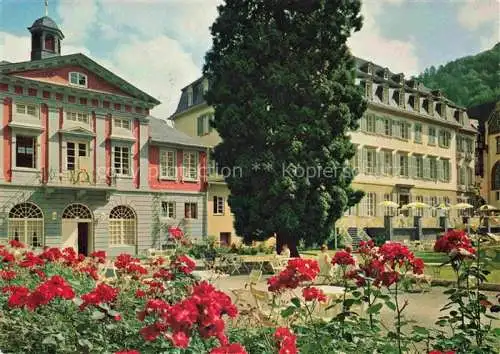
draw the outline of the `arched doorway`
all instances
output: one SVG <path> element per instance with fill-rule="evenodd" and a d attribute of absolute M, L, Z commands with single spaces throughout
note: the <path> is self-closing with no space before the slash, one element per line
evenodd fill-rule
<path fill-rule="evenodd" d="M 44 243 L 44 223 L 43 214 L 40 208 L 36 205 L 30 202 L 26 202 L 15 205 L 10 211 L 8 218 L 8 240 L 16 240 L 24 243 L 27 245 L 34 247 L 42 247 Z"/>
<path fill-rule="evenodd" d="M 64 210 L 62 216 L 62 247 L 72 247 L 81 254 L 87 255 L 93 250 L 93 217 L 92 213 L 88 207 L 82 204 L 76 203 L 67 206 Z"/>

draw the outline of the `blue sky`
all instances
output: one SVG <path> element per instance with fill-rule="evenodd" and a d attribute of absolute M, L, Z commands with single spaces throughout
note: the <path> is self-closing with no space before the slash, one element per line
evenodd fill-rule
<path fill-rule="evenodd" d="M 223 0 L 49 0 L 49 14 L 58 24 L 66 36 L 63 45 L 63 54 L 82 52 L 163 102 L 153 113 L 161 117 L 168 117 L 176 107 L 180 89 L 200 76 L 204 52 L 209 48 L 211 41 L 208 28 L 217 14 L 216 6 Z M 477 53 L 493 46 L 499 39 L 500 0 L 367 0 L 363 2 L 364 28 L 349 40 L 354 55 L 371 60 L 396 72 L 403 72 L 408 76 L 419 72 L 431 65 L 440 65 L 456 58 Z M 27 28 L 35 19 L 44 15 L 44 0 L 0 0 L 0 59 L 11 61 L 29 60 L 30 43 Z"/>

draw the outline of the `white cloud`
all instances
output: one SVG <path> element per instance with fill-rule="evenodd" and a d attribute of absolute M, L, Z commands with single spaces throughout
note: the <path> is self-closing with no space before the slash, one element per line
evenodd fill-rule
<path fill-rule="evenodd" d="M 460 2 L 458 9 L 458 22 L 465 28 L 471 30 L 475 30 L 485 25 L 490 25 L 491 23 L 495 23 L 497 39 L 498 39 L 500 14 L 500 0 L 467 0 Z"/>
<path fill-rule="evenodd" d="M 384 2 L 397 5 L 403 4 L 403 0 L 378 0 L 376 1 L 364 1 L 362 7 L 362 14 L 364 18 L 363 28 L 349 39 L 348 43 L 352 51 L 353 55 L 372 61 L 376 64 L 386 67 L 393 72 L 402 72 L 408 76 L 419 73 L 419 63 L 414 42 L 414 40 L 404 41 L 387 38 L 382 35 L 377 19 L 383 10 Z"/>
<path fill-rule="evenodd" d="M 96 20 L 98 11 L 97 2 L 96 0 L 87 0 L 83 1 L 79 0 L 64 0 L 59 2 L 57 9 L 57 11 L 62 20 L 60 27 L 64 29 L 65 38 L 65 42 L 70 44 L 77 43 L 83 43 L 88 35 L 89 33 L 89 28 L 93 27 Z"/>
<path fill-rule="evenodd" d="M 178 42 L 166 36 L 160 36 L 147 41 L 135 39 L 118 47 L 112 56 L 112 65 L 116 74 L 123 73 L 122 77 L 161 101 L 163 104 L 154 109 L 153 114 L 159 117 L 168 117 L 176 108 L 180 95 L 181 88 L 201 75 L 200 70 L 194 63 L 193 58 L 186 52 L 182 48 Z"/>

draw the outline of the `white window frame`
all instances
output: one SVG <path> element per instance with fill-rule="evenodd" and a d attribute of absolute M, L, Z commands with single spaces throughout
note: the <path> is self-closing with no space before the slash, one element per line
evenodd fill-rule
<path fill-rule="evenodd" d="M 113 118 L 113 124 L 115 128 L 119 128 L 127 130 L 131 130 L 131 126 L 132 126 L 131 122 L 129 119 L 121 118 L 115 118 L 117 117 Z"/>
<path fill-rule="evenodd" d="M 366 195 L 366 216 L 375 217 L 377 213 L 376 214 L 377 209 L 376 204 L 376 193 L 372 192 L 368 192 Z"/>
<path fill-rule="evenodd" d="M 43 211 L 35 203 L 28 202 L 18 204 L 11 208 L 8 217 L 8 228 L 7 232 L 8 240 L 12 240 L 17 239 L 27 245 L 40 247 L 44 245 L 44 222 Z M 34 245 L 32 237 L 36 235 L 38 244 Z"/>
<path fill-rule="evenodd" d="M 399 167 L 398 176 L 406 178 L 410 177 L 409 176 L 409 155 L 406 153 L 398 153 L 399 165 Z M 403 164 L 402 162 L 404 161 L 405 163 Z M 403 171 L 405 173 L 400 173 Z"/>
<path fill-rule="evenodd" d="M 392 151 L 388 150 L 383 150 L 383 165 L 384 163 L 383 171 L 384 175 L 391 176 L 392 176 L 393 168 L 393 155 Z"/>
<path fill-rule="evenodd" d="M 37 104 L 24 102 L 16 102 L 15 105 L 15 115 L 21 115 L 27 117 L 32 117 L 38 119 L 40 118 L 38 106 Z"/>
<path fill-rule="evenodd" d="M 185 219 L 198 219 L 198 203 L 194 202 L 185 202 L 184 205 L 184 213 Z M 194 218 L 192 211 L 195 210 L 194 215 L 195 213 Z M 187 211 L 189 208 L 189 213 L 187 213 Z M 194 205 L 194 210 L 193 208 Z"/>
<path fill-rule="evenodd" d="M 418 123 L 415 123 L 414 126 L 414 141 L 417 143 L 422 143 L 422 133 L 423 129 L 422 124 Z"/>
<path fill-rule="evenodd" d="M 423 179 L 424 177 L 424 159 L 423 155 L 415 155 L 415 174 L 416 178 Z M 420 161 L 420 165 L 419 163 Z"/>
<path fill-rule="evenodd" d="M 161 209 L 162 207 L 161 213 L 162 211 L 162 216 L 169 219 L 175 219 L 176 217 L 176 205 L 175 201 L 162 201 L 161 204 Z"/>
<path fill-rule="evenodd" d="M 13 159 L 14 159 L 13 165 L 14 164 L 16 169 L 36 170 L 38 165 L 38 139 L 37 137 L 32 135 L 16 134 L 15 137 L 15 146 Z M 33 160 L 32 167 L 17 166 L 18 143 L 18 141 L 19 137 L 31 139 L 33 139 L 33 149 L 32 158 Z"/>
<path fill-rule="evenodd" d="M 434 127 L 429 126 L 428 129 L 428 145 L 436 145 L 437 129 Z M 431 134 L 431 132 L 432 130 L 433 134 Z"/>
<path fill-rule="evenodd" d="M 366 132 L 373 133 L 377 132 L 376 131 L 376 116 L 373 114 L 368 114 L 366 117 Z"/>
<path fill-rule="evenodd" d="M 197 181 L 198 179 L 199 174 L 198 173 L 199 155 L 197 151 L 183 151 L 183 177 L 185 180 L 192 181 Z M 193 157 L 194 161 L 191 161 L 191 157 Z"/>
<path fill-rule="evenodd" d="M 442 159 L 443 178 L 443 181 L 448 182 L 451 180 L 451 169 L 450 167 L 451 163 L 449 159 Z"/>
<path fill-rule="evenodd" d="M 90 120 L 88 112 L 84 112 L 74 111 L 69 110 L 65 112 L 67 122 L 68 121 L 72 121 L 78 123 L 82 123 L 87 125 L 90 124 Z"/>
<path fill-rule="evenodd" d="M 112 169 L 115 175 L 118 176 L 127 177 L 131 175 L 131 147 L 127 145 L 114 145 L 112 150 Z M 123 149 L 127 149 L 128 151 L 128 156 L 127 160 L 128 168 L 128 173 L 123 173 L 124 169 L 124 165 L 122 162 L 126 160 L 123 158 L 124 153 Z M 119 171 L 118 172 L 116 171 L 117 167 L 116 166 L 117 162 L 116 157 L 116 150 L 119 149 L 120 151 L 119 168 L 118 166 Z"/>
<path fill-rule="evenodd" d="M 65 157 L 65 166 L 67 171 L 78 171 L 80 168 L 78 159 L 79 161 L 79 157 L 86 158 L 90 157 L 90 147 L 88 142 L 80 140 L 66 140 L 65 143 L 66 154 Z M 69 162 L 70 153 L 69 144 L 74 144 L 73 152 L 73 156 L 74 160 L 73 165 L 73 169 L 70 169 Z M 82 144 L 85 148 L 85 155 L 80 155 Z"/>
<path fill-rule="evenodd" d="M 389 137 L 393 135 L 393 131 L 392 126 L 393 124 L 392 119 L 388 118 L 384 118 L 384 135 Z"/>
<path fill-rule="evenodd" d="M 80 72 L 77 72 L 73 71 L 68 73 L 68 81 L 71 86 L 74 86 L 87 88 L 88 86 L 88 77 L 87 75 Z M 72 77 L 74 74 L 76 77 L 76 81 L 78 82 L 73 82 Z M 80 83 L 80 79 L 81 79 L 84 78 L 85 83 L 83 84 Z"/>
<path fill-rule="evenodd" d="M 218 196 L 214 196 L 213 199 L 213 215 L 224 215 L 225 213 L 225 201 L 224 197 Z"/>
<path fill-rule="evenodd" d="M 120 205 L 115 207 L 110 211 L 109 218 L 109 246 L 112 247 L 135 246 L 137 241 L 137 217 L 134 211 L 129 207 L 124 205 Z M 121 214 L 126 214 L 131 215 L 134 217 L 121 218 L 115 217 L 111 217 L 115 214 Z M 130 230 L 132 230 L 132 234 L 127 234 Z"/>
<path fill-rule="evenodd" d="M 366 159 L 365 164 L 365 173 L 368 174 L 375 174 L 377 170 L 377 152 L 376 148 L 366 147 L 365 148 L 365 155 Z"/>
<path fill-rule="evenodd" d="M 160 179 L 177 180 L 177 151 L 169 149 L 161 149 L 160 152 Z M 170 165 L 170 161 L 172 164 L 174 165 Z"/>

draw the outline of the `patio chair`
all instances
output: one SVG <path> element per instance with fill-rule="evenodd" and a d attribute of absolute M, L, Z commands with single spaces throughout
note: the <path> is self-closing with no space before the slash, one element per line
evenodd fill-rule
<path fill-rule="evenodd" d="M 262 276 L 262 271 L 255 269 L 250 272 L 248 279 L 243 288 L 233 288 L 229 291 L 236 297 L 234 302 L 237 306 L 240 303 L 245 303 L 245 301 L 242 301 L 245 297 L 250 299 L 252 295 L 250 289 L 259 282 Z"/>
<path fill-rule="evenodd" d="M 105 264 L 99 266 L 99 278 L 104 282 L 117 279 L 117 275 L 115 266 L 113 261 L 109 260 L 107 260 Z"/>
<path fill-rule="evenodd" d="M 228 269 L 228 273 L 231 275 L 234 275 L 234 273 L 241 274 L 240 269 L 241 271 L 242 263 L 240 257 L 236 256 L 231 256 L 227 258 L 226 259 L 226 265 Z"/>
<path fill-rule="evenodd" d="M 273 274 L 276 274 L 280 272 L 284 269 L 286 268 L 288 261 L 290 258 L 277 255 L 276 255 L 271 259 L 269 261 L 269 265 Z"/>
<path fill-rule="evenodd" d="M 281 318 L 280 313 L 284 308 L 278 308 L 273 310 L 271 306 L 272 300 L 270 296 L 270 293 L 264 290 L 258 290 L 250 286 L 250 291 L 253 298 L 256 306 L 255 310 L 256 310 L 253 314 L 259 322 L 265 326 L 269 326 L 273 327 L 280 323 L 283 319 Z M 293 320 L 290 317 L 289 321 Z"/>

